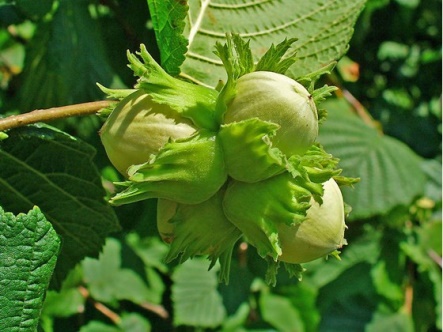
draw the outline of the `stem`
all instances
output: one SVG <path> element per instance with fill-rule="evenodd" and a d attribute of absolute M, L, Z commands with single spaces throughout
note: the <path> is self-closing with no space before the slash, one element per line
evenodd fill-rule
<path fill-rule="evenodd" d="M 439 256 L 435 251 L 431 249 L 432 250 L 428 250 L 428 254 L 431 259 L 440 266 L 440 269 L 443 265 L 442 264 L 442 257 Z"/>
<path fill-rule="evenodd" d="M 156 314 L 160 317 L 164 319 L 165 319 L 169 318 L 169 314 L 163 306 L 150 303 L 142 303 L 140 306 L 143 308 Z"/>
<path fill-rule="evenodd" d="M 105 316 L 109 318 L 114 324 L 118 325 L 121 321 L 121 317 L 106 306 L 90 297 L 90 294 L 88 290 L 83 286 L 79 286 L 78 289 L 81 294 L 84 298 L 92 303 L 95 308 Z"/>
<path fill-rule="evenodd" d="M 46 109 L 40 109 L 32 111 L 31 112 L 17 115 L 13 115 L 5 118 L 0 118 L 0 132 L 6 130 L 38 122 L 43 122 L 75 116 L 81 116 L 93 114 L 103 108 L 110 106 L 110 105 L 116 101 L 100 101 L 90 102 L 65 106 Z"/>

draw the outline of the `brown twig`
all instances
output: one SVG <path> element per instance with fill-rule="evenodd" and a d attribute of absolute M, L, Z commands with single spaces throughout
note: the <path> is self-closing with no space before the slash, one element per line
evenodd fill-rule
<path fill-rule="evenodd" d="M 106 306 L 90 297 L 90 295 L 89 290 L 82 286 L 79 286 L 78 288 L 82 296 L 87 300 L 91 302 L 96 309 L 111 320 L 114 324 L 118 325 L 121 321 L 121 317 Z"/>
<path fill-rule="evenodd" d="M 90 102 L 65 106 L 46 109 L 40 109 L 32 111 L 31 112 L 17 115 L 13 115 L 5 118 L 0 118 L 0 132 L 10 129 L 38 122 L 46 122 L 74 116 L 81 116 L 93 114 L 103 108 L 110 106 L 114 101 L 103 100 L 101 101 Z"/>
<path fill-rule="evenodd" d="M 442 256 L 441 258 L 439 254 L 438 256 L 438 253 L 431 249 L 429 251 L 428 249 L 428 254 L 431 259 L 440 266 L 440 269 L 442 266 Z"/>
<path fill-rule="evenodd" d="M 407 315 L 411 315 L 412 314 L 412 310 L 414 295 L 414 290 L 412 285 L 408 284 L 406 287 L 405 292 L 404 309 Z"/>
<path fill-rule="evenodd" d="M 164 319 L 168 319 L 169 318 L 169 314 L 167 310 L 161 305 L 158 305 L 150 303 L 145 302 L 140 305 L 143 308 L 156 314 L 160 317 Z"/>

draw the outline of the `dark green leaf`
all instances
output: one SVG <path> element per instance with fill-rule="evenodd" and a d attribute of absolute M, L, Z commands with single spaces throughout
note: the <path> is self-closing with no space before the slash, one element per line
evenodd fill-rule
<path fill-rule="evenodd" d="M 183 37 L 183 32 L 185 25 L 185 20 L 188 9 L 187 1 L 165 0 L 148 0 L 149 9 L 151 14 L 152 23 L 156 34 L 157 43 L 160 49 L 161 63 L 163 68 L 171 75 L 176 75 L 180 73 L 180 66 L 185 59 L 185 54 L 187 50 L 187 39 Z"/>
<path fill-rule="evenodd" d="M 104 242 L 105 238 L 109 233 L 119 230 L 118 221 L 113 210 L 104 200 L 105 192 L 102 186 L 100 177 L 93 163 L 94 149 L 87 144 L 66 134 L 46 126 L 31 126 L 21 128 L 8 132 L 9 138 L 0 142 L 0 204 L 5 208 L 16 213 L 29 210 L 35 205 L 39 206 L 56 231 L 63 239 L 63 245 L 54 275 L 53 282 L 55 286 L 59 287 L 67 272 L 86 256 L 97 256 Z"/>
<path fill-rule="evenodd" d="M 42 0 L 38 1 L 30 0 L 16 0 L 15 2 L 17 6 L 24 14 L 32 19 L 39 19 L 41 18 L 50 11 L 53 5 L 54 0 Z"/>
<path fill-rule="evenodd" d="M 6 213 L 0 207 L 0 286 L 1 290 L 0 297 L 0 331 L 35 331 L 37 327 L 45 293 L 55 266 L 60 247 L 60 240 L 51 225 L 36 206 L 27 214 L 18 214 L 16 218 L 12 213 Z"/>
<path fill-rule="evenodd" d="M 102 97 L 102 92 L 94 85 L 98 81 L 105 85 L 110 85 L 112 78 L 112 73 L 104 51 L 101 38 L 97 24 L 91 17 L 88 10 L 88 1 L 66 1 L 59 1 L 57 9 L 51 20 L 45 21 L 39 24 L 34 36 L 27 46 L 26 61 L 21 77 L 22 83 L 19 93 L 19 106 L 22 110 L 26 111 L 38 108 L 45 108 L 94 100 Z"/>
<path fill-rule="evenodd" d="M 382 134 L 367 125 L 351 112 L 348 104 L 342 100 L 338 99 L 325 102 L 323 106 L 328 109 L 329 118 L 320 129 L 319 141 L 323 144 L 325 150 L 340 159 L 340 165 L 346 175 L 362 178 L 360 182 L 352 189 L 344 188 L 343 193 L 346 202 L 352 206 L 351 219 L 363 218 L 387 213 L 396 206 L 403 205 L 407 206 L 418 196 L 424 193 L 425 176 L 421 166 L 421 159 L 410 148 L 400 141 L 391 137 Z"/>
<path fill-rule="evenodd" d="M 362 263 L 353 266 L 344 272 L 338 277 L 324 287 L 320 289 L 317 299 L 317 303 L 320 310 L 321 320 L 318 330 L 331 332 L 354 331 L 363 331 L 366 324 L 371 320 L 377 304 L 378 299 L 376 295 L 369 275 L 370 269 L 370 264 Z"/>

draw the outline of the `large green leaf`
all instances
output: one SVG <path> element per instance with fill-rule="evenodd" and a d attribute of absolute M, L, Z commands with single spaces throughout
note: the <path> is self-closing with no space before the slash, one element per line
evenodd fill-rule
<path fill-rule="evenodd" d="M 213 54 L 215 42 L 223 42 L 226 32 L 237 33 L 242 37 L 251 40 L 251 47 L 255 60 L 261 57 L 272 44 L 276 44 L 287 38 L 299 38 L 292 49 L 297 52 L 299 59 L 289 70 L 288 75 L 295 77 L 299 77 L 315 70 L 339 58 L 346 52 L 348 43 L 352 35 L 354 23 L 366 0 L 330 0 L 314 1 L 292 0 L 268 1 L 232 1 L 190 0 L 184 33 L 189 42 L 186 58 L 181 68 L 183 76 L 189 77 L 196 81 L 212 86 L 216 86 L 219 80 L 226 80 L 226 75 L 220 60 Z"/>
<path fill-rule="evenodd" d="M 25 111 L 37 108 L 46 108 L 94 100 L 102 97 L 102 92 L 94 85 L 98 81 L 105 85 L 110 85 L 112 78 L 112 72 L 103 47 L 103 42 L 99 32 L 97 22 L 92 19 L 88 9 L 89 1 L 78 1 L 60 0 L 54 14 L 48 19 L 39 24 L 32 40 L 27 44 L 26 59 L 21 78 L 22 84 L 18 93 L 19 108 Z M 31 9 L 29 3 L 26 8 Z"/>
<path fill-rule="evenodd" d="M 216 327 L 221 324 L 226 315 L 221 296 L 217 291 L 218 283 L 215 268 L 207 272 L 207 261 L 200 259 L 189 260 L 177 267 L 172 276 L 174 283 L 172 287 L 172 297 L 174 308 L 174 325 L 188 325 L 198 327 Z"/>
<path fill-rule="evenodd" d="M 0 289 L 0 331 L 36 331 L 45 293 L 55 266 L 60 246 L 60 240 L 51 225 L 36 206 L 26 215 L 22 214 L 15 216 L 11 213 L 6 213 L 0 207 Z"/>
<path fill-rule="evenodd" d="M 53 285 L 58 287 L 68 271 L 86 256 L 97 256 L 108 234 L 119 229 L 118 221 L 113 210 L 104 200 L 105 192 L 102 186 L 100 176 L 93 163 L 95 151 L 91 146 L 66 134 L 46 126 L 37 125 L 8 131 L 9 138 L 0 142 L 0 205 L 12 212 L 17 213 L 30 210 L 34 205 L 39 206 L 56 231 L 63 239 L 63 245 L 54 275 Z"/>
<path fill-rule="evenodd" d="M 329 112 L 329 117 L 320 129 L 320 135 L 319 140 L 327 152 L 340 159 L 340 165 L 346 176 L 360 177 L 361 181 L 352 189 L 344 188 L 344 197 L 346 202 L 352 206 L 351 219 L 362 218 L 385 214 L 395 207 L 401 205 L 407 206 L 418 196 L 423 194 L 426 178 L 421 166 L 421 159 L 407 146 L 399 140 L 382 134 L 367 125 L 350 111 L 350 107 L 344 100 L 336 99 L 324 103 L 323 105 Z"/>

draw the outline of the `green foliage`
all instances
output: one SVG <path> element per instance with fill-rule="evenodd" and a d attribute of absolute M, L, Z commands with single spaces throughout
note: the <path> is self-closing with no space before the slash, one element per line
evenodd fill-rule
<path fill-rule="evenodd" d="M 389 212 L 395 206 L 408 206 L 417 197 L 424 194 L 425 180 L 425 175 L 422 171 L 421 167 L 422 160 L 408 147 L 400 141 L 385 135 L 367 125 L 363 121 L 353 114 L 351 106 L 343 100 L 334 100 L 323 103 L 323 107 L 329 110 L 330 116 L 322 127 L 319 140 L 327 151 L 342 160 L 340 164 L 344 170 L 344 174 L 358 174 L 361 180 L 357 186 L 350 190 L 344 189 L 344 200 L 354 208 L 350 218 L 364 218 Z M 402 191 L 402 195 L 396 194 Z M 340 135 L 335 134 L 340 131 Z"/>
<path fill-rule="evenodd" d="M 174 326 L 185 325 L 200 327 L 211 327 L 215 328 L 221 324 L 226 315 L 225 309 L 222 304 L 222 300 L 221 296 L 217 291 L 217 287 L 218 283 L 215 268 L 207 272 L 207 263 L 203 260 L 196 259 L 187 262 L 177 267 L 172 275 L 172 279 L 174 283 L 171 290 L 172 291 L 171 298 L 174 304 Z"/>
<path fill-rule="evenodd" d="M 9 138 L 0 142 L 0 188 L 1 192 L 0 203 L 4 208 L 17 213 L 30 209 L 34 206 L 39 206 L 56 231 L 63 239 L 63 243 L 52 281 L 53 286 L 59 287 L 68 272 L 82 259 L 86 256 L 97 256 L 108 234 L 119 229 L 118 222 L 114 212 L 103 199 L 105 192 L 102 186 L 99 175 L 93 163 L 95 151 L 90 145 L 56 129 L 43 125 L 36 125 L 21 128 L 8 132 Z"/>
<path fill-rule="evenodd" d="M 183 31 L 185 26 L 185 18 L 189 8 L 185 2 L 174 1 L 148 0 L 149 7 L 151 15 L 153 27 L 156 33 L 156 39 L 160 49 L 161 65 L 170 75 L 176 75 L 180 73 L 180 67 L 184 60 L 188 41 L 183 35 Z"/>
<path fill-rule="evenodd" d="M 188 40 L 188 51 L 184 62 L 181 68 L 183 75 L 192 79 L 215 87 L 218 81 L 226 79 L 223 67 L 208 45 L 213 45 L 222 38 L 226 32 L 236 33 L 243 37 L 251 40 L 252 52 L 255 60 L 261 57 L 271 44 L 275 44 L 286 38 L 298 38 L 292 50 L 297 53 L 299 60 L 289 69 L 288 74 L 293 77 L 299 77 L 318 69 L 322 66 L 341 57 L 347 49 L 347 45 L 352 33 L 352 27 L 365 1 L 336 1 L 308 2 L 300 0 L 286 0 L 277 2 L 260 1 L 248 3 L 239 2 L 235 3 L 213 3 L 209 1 L 190 1 L 184 33 Z"/>
<path fill-rule="evenodd" d="M 106 303 L 114 303 L 119 300 L 129 300 L 138 304 L 142 304 L 147 301 L 152 302 L 157 302 L 161 298 L 162 288 L 150 289 L 140 277 L 133 270 L 121 268 L 121 260 L 120 256 L 121 244 L 116 240 L 112 239 L 108 239 L 98 260 L 87 258 L 82 262 L 84 280 L 88 285 L 92 297 L 97 300 Z"/>
<path fill-rule="evenodd" d="M 96 115 L 55 121 L 52 127 L 41 124 L 0 132 L 0 207 L 15 214 L 0 212 L 0 264 L 1 296 L 0 330 L 34 330 L 39 322 L 41 331 L 231 331 L 438 331 L 442 329 L 441 246 L 441 1 L 392 0 L 244 1 L 77 0 L 0 1 L 0 117 L 51 107 L 105 99 L 96 82 L 112 88 L 133 88 L 136 82 L 127 66 L 126 50 L 139 51 L 141 42 L 165 71 L 180 78 L 213 87 L 227 79 L 221 60 L 214 54 L 216 42 L 224 44 L 226 33 L 237 33 L 250 44 L 255 62 L 272 46 L 286 39 L 292 43 L 286 74 L 297 79 L 339 61 L 335 72 L 302 84 L 320 83 L 336 85 L 341 89 L 321 105 L 329 114 L 320 128 L 320 144 L 338 159 L 344 175 L 362 178 L 354 188 L 344 188 L 345 201 L 352 206 L 345 235 L 348 243 L 342 250 L 341 259 L 318 260 L 302 265 L 306 270 L 301 281 L 278 272 L 276 288 L 267 286 L 262 279 L 267 267 L 255 250 L 240 240 L 233 249 L 229 286 L 216 282 L 223 272 L 218 266 L 207 272 L 208 262 L 193 258 L 178 266 L 164 261 L 170 247 L 161 241 L 156 229 L 156 200 L 149 200 L 122 207 L 110 207 L 105 200 L 115 189 L 111 182 L 123 180 L 110 166 L 97 135 L 101 121 Z M 277 45 L 272 54 L 280 54 Z"/>
<path fill-rule="evenodd" d="M 88 1 L 59 1 L 56 9 L 51 14 L 51 20 L 41 22 L 38 26 L 33 37 L 25 47 L 26 56 L 21 81 L 20 89 L 18 93 L 18 106 L 20 110 L 27 111 L 37 108 L 44 108 L 88 101 L 95 100 L 101 97 L 100 90 L 93 88 L 97 79 L 103 84 L 110 84 L 112 80 L 112 73 L 99 33 L 99 27 L 96 20 L 93 20 L 88 11 Z M 33 7 L 37 7 L 33 1 L 19 1 L 23 4 L 19 7 L 27 13 L 35 13 Z M 41 86 L 37 91 L 35 86 Z M 39 3 L 38 7 L 43 9 Z"/>
<path fill-rule="evenodd" d="M 0 305 L 2 309 L 0 315 L 0 328 L 4 331 L 36 331 L 45 294 L 47 288 L 57 260 L 57 256 L 60 246 L 60 239 L 48 221 L 38 208 L 34 207 L 28 214 L 19 214 L 15 216 L 11 213 L 6 213 L 0 207 L 0 272 L 2 293 L 0 297 Z"/>

